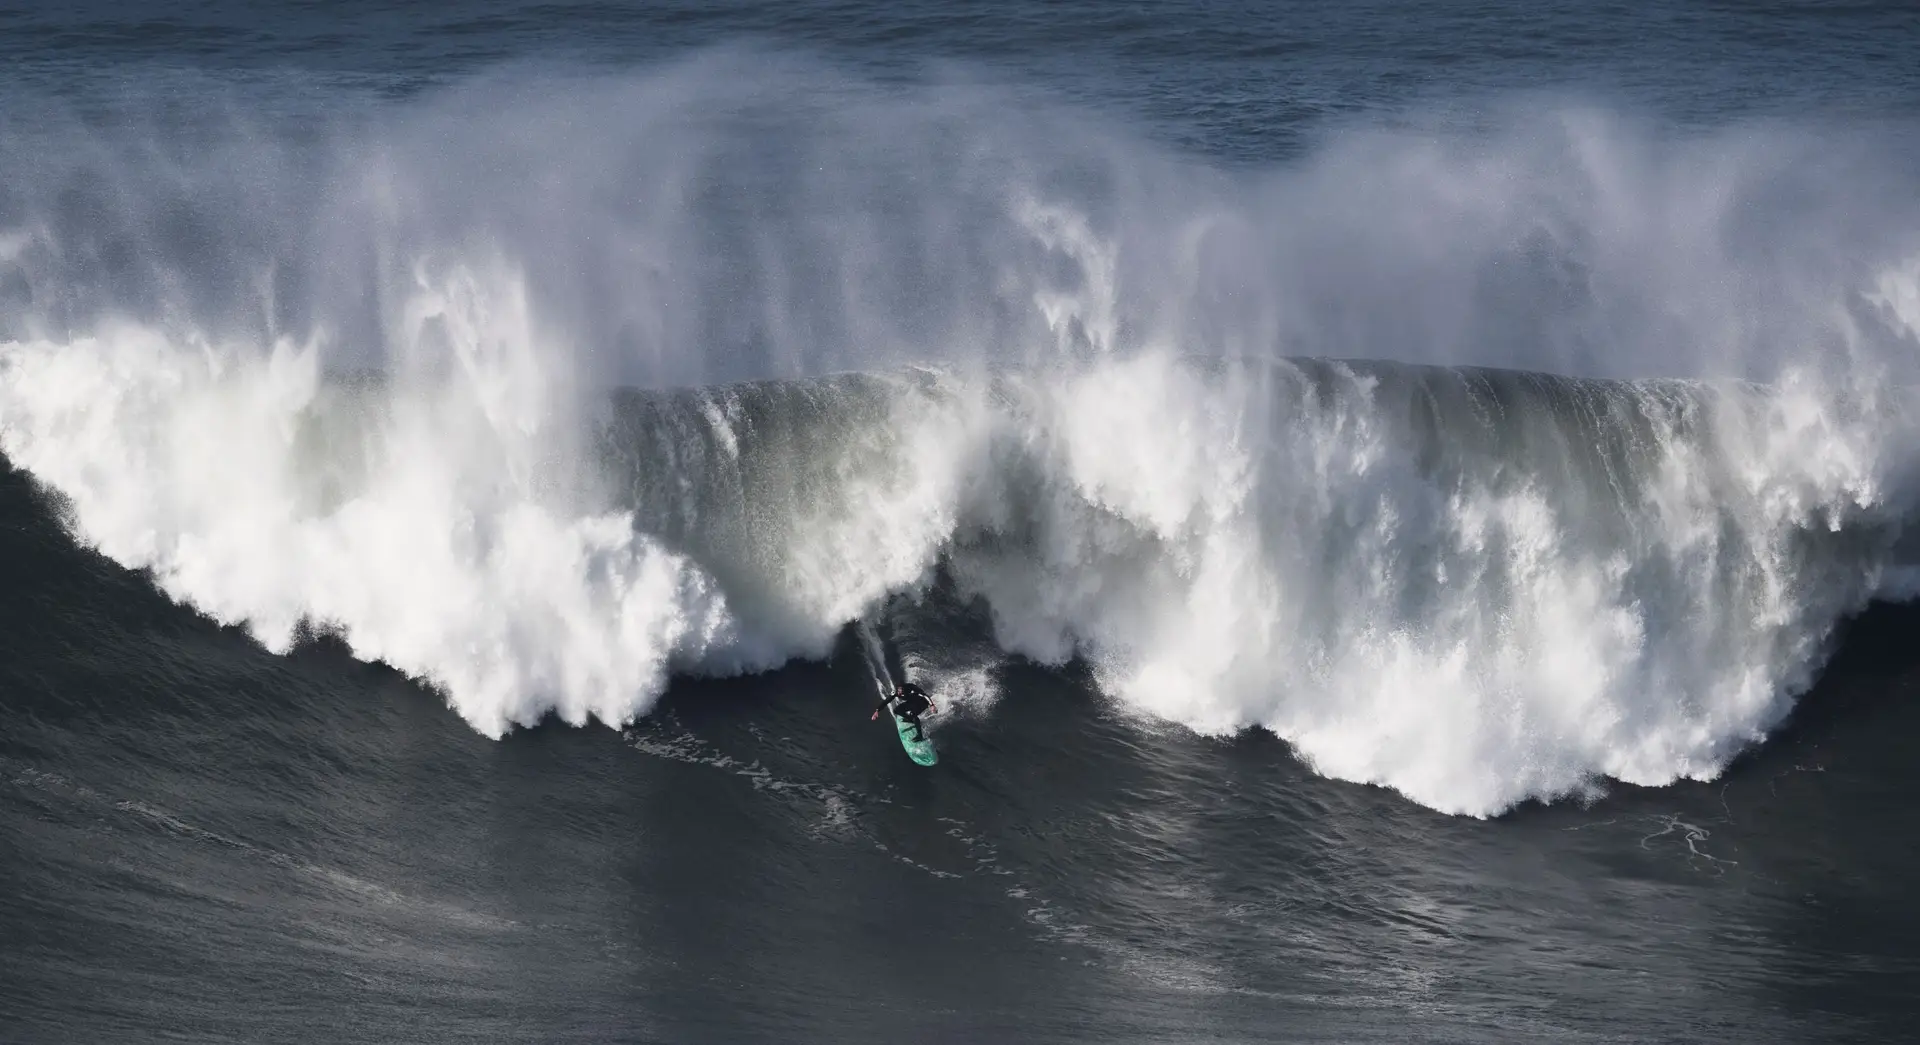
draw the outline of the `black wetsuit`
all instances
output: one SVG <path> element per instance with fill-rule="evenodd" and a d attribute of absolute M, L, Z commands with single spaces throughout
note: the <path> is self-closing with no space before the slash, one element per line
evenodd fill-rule
<path fill-rule="evenodd" d="M 883 698 L 879 706 L 881 710 L 886 710 L 890 704 L 898 700 L 898 706 L 892 711 L 898 718 L 913 725 L 915 742 L 924 739 L 919 714 L 932 706 L 931 702 L 923 690 L 911 683 L 904 683 L 896 693 Z"/>

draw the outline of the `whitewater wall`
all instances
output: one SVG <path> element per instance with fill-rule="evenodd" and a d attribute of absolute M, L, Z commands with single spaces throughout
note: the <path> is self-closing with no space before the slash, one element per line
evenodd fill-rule
<path fill-rule="evenodd" d="M 207 108 L 11 125 L 0 231 L 0 451 L 65 497 L 75 534 L 191 605 L 284 650 L 305 620 L 336 629 L 357 651 L 433 682 L 474 727 L 492 735 L 547 715 L 620 723 L 646 711 L 673 672 L 736 672 L 824 654 L 845 623 L 944 575 L 986 608 L 1000 649 L 1050 662 L 1084 655 L 1120 705 L 1207 731 L 1271 728 L 1324 774 L 1387 784 L 1436 809 L 1479 814 L 1582 789 L 1602 774 L 1645 784 L 1710 774 L 1784 715 L 1840 616 L 1905 573 L 1894 551 L 1909 505 L 1919 209 L 1887 138 L 1777 127 L 1686 138 L 1586 109 L 1416 134 L 1350 131 L 1269 170 L 1211 168 L 1089 114 L 962 84 L 890 92 L 802 63 L 757 64 L 749 92 L 734 58 L 713 56 L 645 77 L 500 80 L 291 124 L 206 86 Z"/>

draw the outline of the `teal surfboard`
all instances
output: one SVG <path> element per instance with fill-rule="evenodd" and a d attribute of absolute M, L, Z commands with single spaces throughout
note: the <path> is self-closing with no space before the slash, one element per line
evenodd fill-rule
<path fill-rule="evenodd" d="M 923 725 L 923 739 L 917 741 L 912 738 L 914 725 L 893 715 L 901 744 L 913 761 L 920 766 L 933 766 L 936 761 L 936 755 L 930 740 L 926 738 Z"/>

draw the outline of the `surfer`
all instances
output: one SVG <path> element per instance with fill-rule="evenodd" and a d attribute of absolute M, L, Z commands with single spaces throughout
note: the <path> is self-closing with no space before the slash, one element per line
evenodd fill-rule
<path fill-rule="evenodd" d="M 902 684 L 891 694 L 885 696 L 870 717 L 874 721 L 882 710 L 887 710 L 889 704 L 898 701 L 898 706 L 892 711 L 900 720 L 910 723 L 914 728 L 913 740 L 917 742 L 924 739 L 919 715 L 924 711 L 936 710 L 927 694 L 912 682 Z"/>

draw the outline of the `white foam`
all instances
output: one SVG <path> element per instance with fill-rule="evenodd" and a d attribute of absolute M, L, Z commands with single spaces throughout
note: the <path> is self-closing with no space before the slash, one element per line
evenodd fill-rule
<path fill-rule="evenodd" d="M 457 710 L 490 736 L 553 712 L 570 722 L 629 720 L 659 690 L 675 658 L 694 660 L 732 635 L 724 598 L 697 566 L 635 532 L 626 512 L 583 512 L 543 489 L 539 409 L 523 401 L 525 358 L 503 366 L 464 352 L 466 367 L 431 385 L 400 384 L 362 415 L 347 444 L 310 449 L 300 445 L 319 391 L 317 350 L 281 343 L 263 356 L 238 348 L 172 342 L 149 329 L 120 328 L 70 343 L 19 342 L 0 348 L 0 440 L 11 459 L 69 499 L 78 536 L 122 563 L 151 570 L 164 591 L 223 622 L 243 623 L 270 649 L 285 650 L 304 620 L 336 628 L 360 656 L 383 661 L 442 686 Z M 348 487 L 320 496 L 319 485 L 340 475 L 307 464 L 313 453 L 359 458 Z"/>
<path fill-rule="evenodd" d="M 1809 392 L 1726 398 L 1698 432 L 1657 432 L 1624 541 L 1600 542 L 1570 507 L 1585 491 L 1493 461 L 1424 469 L 1371 377 L 1336 377 L 1331 396 L 1285 366 L 1270 384 L 1238 369 L 1218 376 L 1151 354 L 1055 378 L 1006 378 L 996 399 L 950 379 L 933 398 L 902 385 L 903 408 L 880 419 L 889 453 L 848 458 L 857 468 L 779 525 L 722 572 L 772 568 L 789 604 L 782 615 L 736 614 L 710 568 L 636 530 L 630 512 L 588 510 L 539 482 L 543 426 L 482 380 L 393 386 L 362 414 L 353 476 L 311 466 L 300 438 L 321 394 L 314 349 L 283 344 L 259 357 L 129 329 L 71 343 L 15 343 L 0 349 L 0 447 L 71 501 L 78 535 L 123 563 L 150 569 L 166 592 L 283 650 L 304 619 L 335 626 L 357 652 L 440 684 L 460 714 L 489 735 L 549 713 L 622 724 L 651 705 L 672 670 L 741 670 L 820 651 L 832 632 L 897 589 L 923 582 L 944 548 L 963 588 L 988 599 L 1003 648 L 1053 662 L 1083 652 L 1125 706 L 1209 732 L 1268 727 L 1328 776 L 1387 784 L 1436 809 L 1479 814 L 1588 787 L 1597 773 L 1645 784 L 1710 773 L 1776 721 L 1836 615 L 1863 597 L 1874 563 L 1814 562 L 1794 543 L 1876 503 L 1870 446 L 1833 426 Z M 969 685 L 968 700 L 991 702 L 987 686 Z"/>
<path fill-rule="evenodd" d="M 1644 785 L 1710 774 L 1776 722 L 1814 664 L 1827 628 L 1868 594 L 1878 560 L 1802 548 L 1804 539 L 1878 504 L 1869 431 L 1841 429 L 1807 390 L 1703 400 L 1704 431 L 1655 430 L 1641 490 L 1594 489 L 1558 474 L 1529 474 L 1518 460 L 1428 466 L 1369 378 L 1348 374 L 1328 401 L 1307 381 L 1260 386 L 1256 372 L 1209 382 L 1169 363 L 1145 358 L 1037 390 L 1020 437 L 1051 480 L 1031 541 L 960 550 L 954 565 L 964 585 L 989 599 L 1004 646 L 1047 661 L 1084 651 L 1124 705 L 1216 734 L 1259 725 L 1287 739 L 1323 774 L 1391 786 L 1438 810 L 1486 815 L 1524 799 L 1586 791 L 1600 774 Z M 1628 532 L 1596 530 L 1575 506 L 1592 495 L 1618 495 Z"/>

